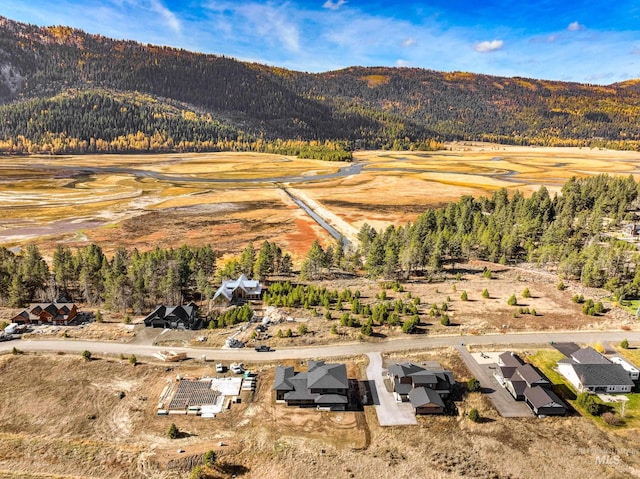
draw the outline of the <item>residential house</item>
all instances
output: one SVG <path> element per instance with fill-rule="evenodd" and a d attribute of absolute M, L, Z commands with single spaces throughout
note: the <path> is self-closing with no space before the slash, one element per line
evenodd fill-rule
<path fill-rule="evenodd" d="M 67 325 L 76 317 L 78 312 L 77 307 L 74 303 L 64 302 L 53 302 L 51 303 L 33 303 L 27 308 L 11 319 L 11 322 L 21 324 L 50 325 Z"/>
<path fill-rule="evenodd" d="M 435 391 L 426 387 L 416 387 L 411 390 L 408 395 L 409 400 L 416 414 L 440 414 L 444 413 L 445 405 L 441 396 Z"/>
<path fill-rule="evenodd" d="M 448 398 L 455 381 L 451 372 L 439 369 L 430 369 L 411 362 L 393 364 L 388 370 L 389 377 L 393 379 L 393 393 L 397 402 L 411 402 L 416 414 L 424 414 L 443 413 L 445 406 L 444 399 Z"/>
<path fill-rule="evenodd" d="M 628 371 L 620 364 L 616 364 L 592 348 L 588 347 L 577 350 L 565 359 L 558 361 L 558 370 L 574 387 L 578 392 L 586 392 L 627 393 L 632 391 L 635 385 Z"/>
<path fill-rule="evenodd" d="M 525 401 L 534 413 L 539 416 L 558 415 L 564 415 L 566 412 L 566 406 L 553 391 L 545 387 L 527 387 L 524 392 Z"/>
<path fill-rule="evenodd" d="M 309 361 L 308 370 L 304 372 L 296 372 L 293 367 L 277 367 L 273 389 L 275 393 L 277 402 L 285 402 L 288 406 L 311 407 L 330 410 L 345 410 L 348 404 L 349 383 L 345 364 L 327 364 L 323 361 Z"/>
<path fill-rule="evenodd" d="M 227 280 L 223 282 L 214 295 L 213 300 L 232 302 L 243 302 L 249 300 L 257 300 L 261 298 L 262 290 L 262 284 L 257 280 L 250 280 L 243 274 L 236 280 Z"/>
<path fill-rule="evenodd" d="M 567 406 L 550 390 L 551 383 L 544 374 L 532 365 L 523 361 L 518 355 L 512 352 L 506 352 L 499 355 L 496 377 L 517 401 L 525 401 L 536 415 L 565 415 Z"/>
<path fill-rule="evenodd" d="M 146 327 L 173 329 L 188 329 L 192 330 L 201 328 L 203 322 L 197 317 L 198 306 L 192 302 L 187 305 L 169 306 L 162 305 L 158 307 L 143 320 Z"/>

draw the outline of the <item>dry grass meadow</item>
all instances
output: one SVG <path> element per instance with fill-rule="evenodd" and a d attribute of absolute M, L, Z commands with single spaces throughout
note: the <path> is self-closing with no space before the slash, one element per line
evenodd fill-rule
<path fill-rule="evenodd" d="M 502 187 L 529 192 L 544 184 L 554 193 L 568 177 L 601 173 L 635 174 L 640 153 L 570 148 L 534 148 L 475 143 L 450 143 L 446 150 L 435 152 L 355 152 L 354 161 L 361 168 L 360 173 L 310 181 L 314 176 L 333 174 L 349 164 L 300 159 L 275 155 L 244 153 L 171 154 L 163 155 L 117 155 L 8 158 L 0 159 L 0 244 L 12 247 L 36 240 L 49 253 L 58 241 L 77 247 L 93 241 L 110 250 L 116 245 L 146 249 L 156 246 L 211 243 L 217 251 L 232 254 L 242 250 L 248 242 L 275 241 L 297 259 L 301 259 L 315 237 L 326 243 L 331 239 L 308 215 L 298 208 L 281 188 L 288 187 L 322 213 L 349 238 L 366 222 L 376 227 L 407 223 L 429 206 L 439 205 L 464 195 L 484 195 Z M 306 180 L 288 183 L 290 177 Z"/>
<path fill-rule="evenodd" d="M 213 365 L 192 361 L 173 366 L 145 363 L 134 367 L 119 359 L 100 357 L 88 362 L 75 355 L 34 355 L 0 356 L 0 369 L 3 379 L 0 401 L 0 478 L 156 478 L 160 479 L 187 478 L 191 468 L 209 448 L 218 452 L 220 477 L 259 478 L 419 478 L 511 478 L 566 477 L 566 473 L 613 478 L 637 477 L 640 472 L 640 454 L 634 437 L 605 432 L 588 419 L 579 416 L 539 419 L 504 419 L 497 416 L 485 397 L 475 393 L 457 402 L 458 415 L 420 418 L 417 426 L 380 428 L 373 406 L 365 406 L 363 411 L 331 412 L 292 408 L 273 402 L 271 389 L 275 364 L 258 364 L 259 378 L 256 393 L 243 392 L 242 402 L 213 419 L 184 416 L 159 417 L 155 413 L 157 399 L 166 382 L 179 375 L 195 377 L 213 373 Z M 420 354 L 400 353 L 385 357 L 386 363 L 404 360 L 436 360 L 454 372 L 458 381 L 466 380 L 470 375 L 457 355 L 447 349 Z M 349 377 L 363 380 L 366 358 L 348 358 Z M 612 465 L 598 464 L 599 451 L 628 451 Z M 464 415 L 471 407 L 478 407 L 484 419 L 480 424 L 471 423 Z M 172 421 L 185 436 L 171 441 L 165 434 Z"/>

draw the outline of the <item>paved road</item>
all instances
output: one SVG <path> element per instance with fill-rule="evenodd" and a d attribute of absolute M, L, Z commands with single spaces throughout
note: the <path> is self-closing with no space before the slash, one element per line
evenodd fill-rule
<path fill-rule="evenodd" d="M 344 357 L 366 354 L 370 352 L 387 352 L 425 349 L 463 344 L 468 345 L 522 345 L 547 344 L 551 341 L 558 342 L 573 342 L 590 344 L 607 341 L 617 345 L 624 337 L 633 343 L 640 342 L 640 332 L 610 331 L 591 331 L 589 332 L 547 332 L 519 333 L 460 336 L 408 336 L 397 339 L 378 342 L 362 342 L 298 348 L 281 349 L 276 351 L 258 353 L 253 348 L 231 349 L 217 349 L 176 347 L 171 348 L 141 344 L 66 339 L 52 340 L 19 340 L 0 342 L 0 351 L 8 351 L 15 347 L 25 351 L 80 352 L 88 350 L 95 354 L 134 354 L 138 357 L 150 356 L 160 351 L 169 349 L 179 352 L 185 352 L 190 358 L 200 358 L 204 355 L 207 360 L 250 361 Z"/>
<path fill-rule="evenodd" d="M 487 372 L 472 356 L 464 346 L 458 345 L 455 348 L 460 354 L 471 373 L 480 383 L 483 393 L 487 395 L 500 415 L 504 417 L 530 417 L 533 415 L 529 407 L 523 402 L 516 401 L 505 388 L 500 385 L 495 377 Z"/>
<path fill-rule="evenodd" d="M 369 364 L 367 368 L 367 377 L 372 384 L 372 390 L 374 405 L 380 426 L 417 425 L 417 420 L 410 403 L 398 403 L 393 396 L 393 394 L 387 391 L 383 380 L 383 370 L 382 357 L 379 352 L 366 353 L 369 359 Z M 375 393 L 373 390 L 375 386 Z"/>

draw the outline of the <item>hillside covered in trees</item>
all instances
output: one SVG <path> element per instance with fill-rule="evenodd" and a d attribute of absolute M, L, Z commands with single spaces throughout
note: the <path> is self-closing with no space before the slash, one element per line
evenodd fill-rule
<path fill-rule="evenodd" d="M 39 152 L 52 153 L 141 151 L 195 151 L 240 150 L 296 152 L 312 147 L 323 152 L 342 152 L 357 148 L 429 149 L 439 146 L 434 140 L 467 139 L 543 145 L 583 145 L 639 149 L 640 92 L 634 82 L 604 86 L 403 68 L 351 68 L 317 75 L 237 61 L 229 58 L 111 39 L 62 26 L 41 28 L 0 17 L 0 114 L 4 120 L 0 126 L 0 152 L 19 154 Z M 348 155 L 331 153 L 332 159 L 348 159 Z M 276 139 L 288 145 L 283 149 L 274 148 Z"/>

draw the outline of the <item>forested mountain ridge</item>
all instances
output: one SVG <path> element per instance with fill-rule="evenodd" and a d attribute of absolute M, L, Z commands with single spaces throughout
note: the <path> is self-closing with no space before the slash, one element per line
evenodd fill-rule
<path fill-rule="evenodd" d="M 163 138 L 164 149 L 190 149 L 251 148 L 256 140 L 330 141 L 345 145 L 378 148 L 429 148 L 429 139 L 481 139 L 523 144 L 592 145 L 637 149 L 640 144 L 640 87 L 633 81 L 605 86 L 461 73 L 448 73 L 412 68 L 372 68 L 356 67 L 316 75 L 263 65 L 246 63 L 223 57 L 106 38 L 67 27 L 38 27 L 0 18 L 0 115 L 9 119 L 0 130 L 0 151 L 20 153 L 46 145 L 44 151 L 54 152 L 53 140 L 66 145 L 64 151 L 87 151 L 100 140 L 109 144 L 142 133 L 149 151 L 153 135 L 156 146 Z M 81 117 L 90 121 L 88 126 L 77 128 Z M 27 126 L 20 124 L 27 114 L 32 122 Z M 112 137 L 101 137 L 104 124 Z M 125 149 L 138 149 L 130 141 Z M 15 148 L 21 140 L 26 147 Z"/>

